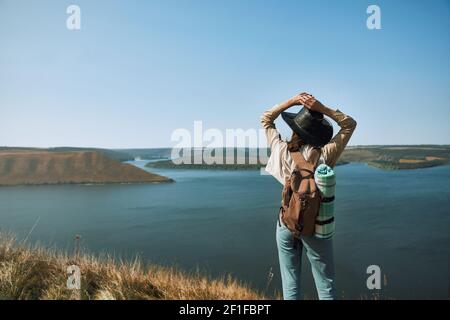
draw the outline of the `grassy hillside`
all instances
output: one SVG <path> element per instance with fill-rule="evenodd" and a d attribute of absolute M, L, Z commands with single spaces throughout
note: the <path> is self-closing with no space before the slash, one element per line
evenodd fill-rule
<path fill-rule="evenodd" d="M 122 163 L 102 153 L 89 151 L 75 152 L 56 152 L 36 150 L 6 150 L 0 151 L 0 185 L 21 185 L 54 184 L 117 183 L 138 183 L 161 182 L 170 182 L 172 180 L 165 177 L 147 172 L 132 165 Z"/>
<path fill-rule="evenodd" d="M 231 278 L 213 279 L 197 274 L 187 274 L 175 269 L 153 266 L 144 266 L 142 262 L 137 259 L 128 263 L 115 260 L 109 257 L 102 258 L 85 255 L 70 255 L 47 250 L 37 247 L 31 248 L 17 242 L 11 237 L 0 233 L 0 299 L 57 299 L 61 300 L 76 299 L 106 299 L 110 300 L 147 299 L 197 299 L 201 300 L 232 299 L 264 299 L 264 296 Z M 81 290 L 68 290 L 67 285 L 67 267 L 71 265 L 77 265 L 81 272 Z"/>

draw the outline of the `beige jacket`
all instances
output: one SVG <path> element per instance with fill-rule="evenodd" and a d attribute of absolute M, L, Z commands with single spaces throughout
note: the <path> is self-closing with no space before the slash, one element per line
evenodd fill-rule
<path fill-rule="evenodd" d="M 275 119 L 280 115 L 282 110 L 277 105 L 263 113 L 261 120 L 271 152 L 271 155 L 266 166 L 266 171 L 276 178 L 282 185 L 291 174 L 295 167 L 294 163 L 287 148 L 287 142 L 282 139 L 274 124 Z M 330 142 L 321 148 L 321 154 L 318 163 L 324 163 L 333 168 L 346 146 L 356 127 L 356 120 L 336 109 L 330 116 L 340 127 L 340 131 L 334 136 Z M 308 160 L 312 147 L 308 145 L 304 145 L 301 149 L 303 156 Z"/>

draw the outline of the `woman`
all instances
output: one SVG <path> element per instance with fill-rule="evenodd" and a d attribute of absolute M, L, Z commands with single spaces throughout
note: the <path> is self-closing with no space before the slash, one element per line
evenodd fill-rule
<path fill-rule="evenodd" d="M 290 177 L 295 168 L 295 164 L 291 156 L 290 152 L 300 151 L 305 159 L 309 159 L 312 150 L 319 148 L 320 154 L 319 159 L 310 159 L 315 163 L 323 163 L 333 168 L 356 128 L 356 121 L 338 110 L 333 110 L 325 106 L 308 93 L 301 93 L 283 103 L 275 106 L 264 113 L 261 120 L 271 151 L 266 170 L 282 184 Z M 294 245 L 291 231 L 282 223 L 278 219 L 276 234 L 283 290 L 283 299 L 288 300 L 300 300 L 300 287 L 301 259 L 303 247 L 310 262 L 319 298 L 323 300 L 329 300 L 336 299 L 335 281 L 332 240 L 301 236 Z M 289 142 L 283 141 L 275 126 L 274 121 L 280 114 L 293 131 L 292 137 Z M 324 119 L 323 115 L 330 117 L 340 126 L 340 131 L 332 138 L 332 125 Z M 301 105 L 305 107 L 297 114 L 288 113 L 284 111 L 295 105 Z"/>

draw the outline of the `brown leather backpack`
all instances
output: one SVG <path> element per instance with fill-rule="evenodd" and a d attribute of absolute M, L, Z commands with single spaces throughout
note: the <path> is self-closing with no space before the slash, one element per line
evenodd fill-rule
<path fill-rule="evenodd" d="M 282 192 L 282 205 L 280 209 L 280 219 L 293 234 L 294 237 L 298 238 L 301 236 L 314 236 L 316 219 L 319 212 L 321 201 L 321 195 L 314 178 L 314 174 L 320 153 L 320 149 L 313 149 L 307 162 L 300 152 L 291 152 L 291 156 L 296 166 L 295 169 L 289 178 L 287 178 Z M 315 160 L 314 163 L 310 163 L 311 158 Z"/>

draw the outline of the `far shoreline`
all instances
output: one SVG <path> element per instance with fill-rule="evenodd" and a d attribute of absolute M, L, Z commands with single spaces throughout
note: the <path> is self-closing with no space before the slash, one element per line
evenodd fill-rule
<path fill-rule="evenodd" d="M 170 159 L 158 162 L 153 162 L 145 165 L 145 168 L 154 169 L 171 169 L 176 170 L 221 171 L 253 171 L 264 170 L 265 166 L 256 164 L 252 165 L 244 164 L 240 165 L 234 164 L 227 165 L 227 164 L 216 165 L 198 164 L 174 164 Z M 425 163 L 421 165 L 417 165 L 417 164 L 405 166 L 388 164 L 379 164 L 375 162 L 367 161 L 369 162 L 359 161 L 346 161 L 344 162 L 338 162 L 335 167 L 339 167 L 356 163 L 364 164 L 370 167 L 384 171 L 411 171 L 419 169 L 424 169 L 445 166 L 450 165 L 450 163 L 437 163 L 433 164 Z"/>

